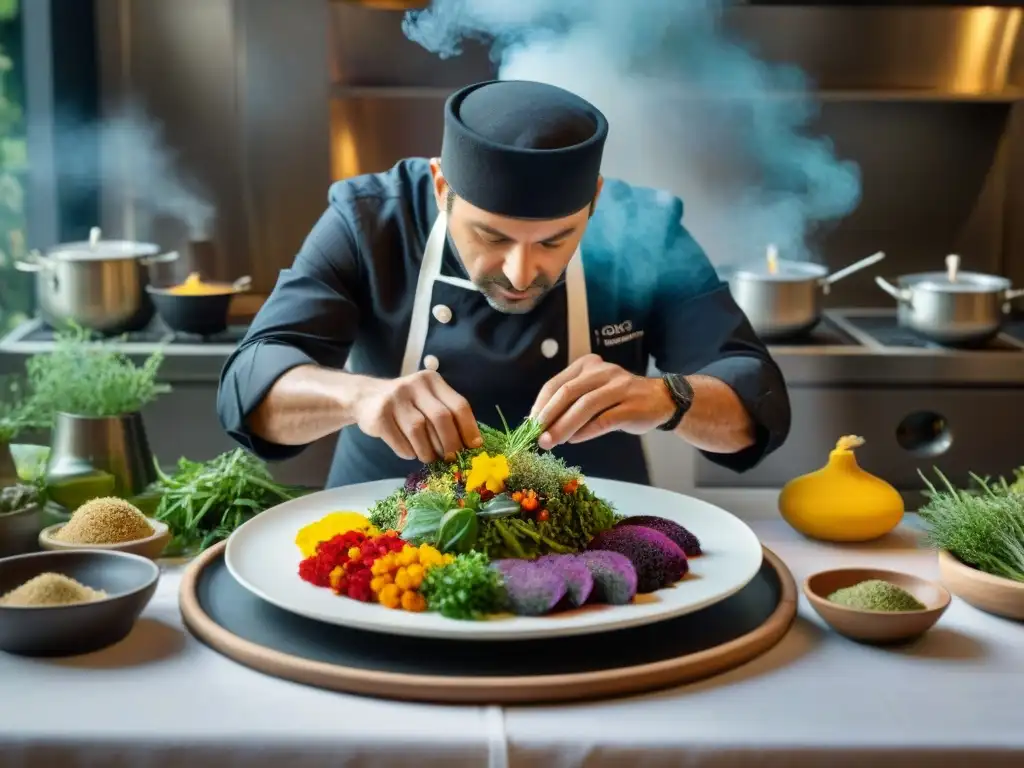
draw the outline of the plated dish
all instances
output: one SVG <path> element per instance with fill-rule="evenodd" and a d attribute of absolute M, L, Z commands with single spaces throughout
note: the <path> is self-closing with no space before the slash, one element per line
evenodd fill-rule
<path fill-rule="evenodd" d="M 600 632 L 664 620 L 708 606 L 742 589 L 756 574 L 763 558 L 759 540 L 743 522 L 713 505 L 659 489 L 588 478 L 536 447 L 537 427 L 528 422 L 514 430 L 484 429 L 484 447 L 423 468 L 409 477 L 330 490 L 290 501 L 264 512 L 238 529 L 228 541 L 225 564 L 246 589 L 276 606 L 313 619 L 355 628 L 403 635 L 502 640 Z"/>

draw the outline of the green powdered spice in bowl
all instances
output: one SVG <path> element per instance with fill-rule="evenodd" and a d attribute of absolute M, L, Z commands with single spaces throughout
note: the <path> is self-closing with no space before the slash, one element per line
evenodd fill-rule
<path fill-rule="evenodd" d="M 889 582 L 878 579 L 869 579 L 849 587 L 838 589 L 828 596 L 828 601 L 848 607 L 866 610 L 895 612 L 925 610 L 926 606 L 905 590 Z"/>
<path fill-rule="evenodd" d="M 818 572 L 805 580 L 803 590 L 810 604 L 822 619 L 836 632 L 856 641 L 877 644 L 903 642 L 917 637 L 931 629 L 948 607 L 951 600 L 949 592 L 939 583 L 910 574 L 872 568 L 844 568 Z"/>

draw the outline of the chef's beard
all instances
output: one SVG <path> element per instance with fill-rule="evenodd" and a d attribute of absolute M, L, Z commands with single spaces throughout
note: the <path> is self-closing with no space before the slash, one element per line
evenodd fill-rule
<path fill-rule="evenodd" d="M 473 282 L 484 296 L 492 308 L 500 312 L 508 314 L 522 314 L 532 311 L 556 284 L 543 275 L 539 275 L 526 290 L 530 295 L 522 299 L 511 301 L 499 293 L 499 288 L 515 292 L 515 288 L 502 273 L 494 275 L 489 275 Z"/>

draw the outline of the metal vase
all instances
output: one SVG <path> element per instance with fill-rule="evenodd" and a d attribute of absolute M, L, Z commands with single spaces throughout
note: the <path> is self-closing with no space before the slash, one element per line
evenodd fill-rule
<path fill-rule="evenodd" d="M 51 451 L 47 467 L 47 477 L 50 482 L 77 477 L 99 470 L 111 474 L 115 480 L 114 494 L 121 497 L 131 497 L 139 494 L 156 479 L 154 458 L 148 442 L 141 413 L 134 413 L 116 417 L 92 418 L 60 413 L 55 418 Z"/>

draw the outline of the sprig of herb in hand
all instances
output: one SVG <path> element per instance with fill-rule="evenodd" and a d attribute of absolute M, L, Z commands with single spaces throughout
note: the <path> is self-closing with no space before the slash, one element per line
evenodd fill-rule
<path fill-rule="evenodd" d="M 1024 582 L 1024 494 L 1009 492 L 1002 486 L 993 487 L 977 476 L 973 478 L 982 490 L 979 494 L 956 489 L 942 473 L 935 469 L 945 488 L 940 491 L 920 473 L 929 490 L 929 502 L 917 511 L 928 527 L 928 542 L 937 549 L 945 549 L 965 563 L 991 575 Z"/>
<path fill-rule="evenodd" d="M 179 460 L 177 471 L 168 476 L 157 467 L 158 479 L 153 491 L 161 496 L 155 515 L 157 519 L 167 523 L 175 536 L 168 551 L 175 554 L 196 550 L 200 551 L 227 537 L 245 522 L 261 512 L 277 504 L 306 494 L 310 490 L 275 483 L 264 462 L 242 449 L 236 449 L 207 462 L 197 462 L 184 459 Z"/>
<path fill-rule="evenodd" d="M 88 331 L 78 328 L 57 334 L 55 348 L 51 352 L 34 355 L 26 363 L 39 426 L 49 426 L 58 412 L 93 418 L 114 417 L 137 412 L 163 394 L 171 390 L 168 386 L 157 382 L 158 371 L 163 361 L 163 353 L 158 349 L 139 367 L 109 341 L 94 341 Z"/>

